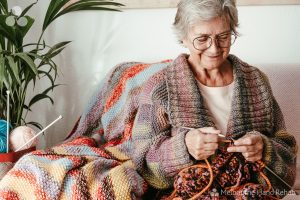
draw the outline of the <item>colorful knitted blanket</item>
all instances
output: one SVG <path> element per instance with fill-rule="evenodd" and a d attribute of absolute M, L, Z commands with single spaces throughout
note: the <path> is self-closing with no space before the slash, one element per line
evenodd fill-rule
<path fill-rule="evenodd" d="M 145 81 L 154 74 L 169 65 L 171 61 L 163 61 L 163 62 L 151 64 L 135 63 L 124 63 L 116 66 L 102 82 L 71 133 L 69 138 L 62 144 L 46 150 L 35 151 L 30 154 L 23 157 L 17 162 L 12 170 L 4 177 L 0 183 L 0 199 L 3 200 L 47 200 L 64 199 L 68 200 L 109 199 L 117 199 L 121 200 L 132 199 L 140 199 L 147 189 L 147 185 L 143 178 L 136 172 L 135 167 L 130 158 L 132 147 L 130 142 L 128 141 L 130 137 L 134 118 L 138 105 L 138 100 L 141 89 Z M 101 137 L 101 141 L 97 143 L 91 136 Z"/>

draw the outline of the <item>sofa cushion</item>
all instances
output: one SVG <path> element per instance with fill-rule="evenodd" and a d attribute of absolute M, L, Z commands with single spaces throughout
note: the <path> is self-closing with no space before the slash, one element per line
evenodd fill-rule
<path fill-rule="evenodd" d="M 277 65 L 266 65 L 258 66 L 262 71 L 266 73 L 269 78 L 272 87 L 273 93 L 279 104 L 283 113 L 285 120 L 286 126 L 289 132 L 294 135 L 297 141 L 298 147 L 300 143 L 300 135 L 299 131 L 300 125 L 300 116 L 299 118 L 300 110 L 300 65 L 281 65 L 275 64 Z M 297 178 L 294 187 L 295 189 L 300 190 L 300 163 L 297 162 Z M 297 159 L 299 161 L 300 157 L 300 153 L 298 150 Z"/>

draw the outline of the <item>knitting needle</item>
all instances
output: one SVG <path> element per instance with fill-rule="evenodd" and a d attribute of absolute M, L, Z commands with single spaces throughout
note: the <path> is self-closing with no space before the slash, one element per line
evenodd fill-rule
<path fill-rule="evenodd" d="M 10 102 L 9 94 L 10 96 L 10 91 L 8 90 L 6 91 L 7 97 L 7 131 L 6 136 L 7 144 L 7 148 L 6 150 L 8 154 L 9 152 L 9 127 L 10 115 L 9 110 L 10 112 L 9 106 L 10 104 L 9 100 Z"/>
<path fill-rule="evenodd" d="M 274 172 L 267 166 L 265 164 L 264 168 L 268 170 L 270 172 L 281 181 L 292 190 L 294 191 L 296 195 L 300 195 L 299 194 L 298 192 L 294 190 L 294 188 L 287 183 L 279 176 Z"/>
<path fill-rule="evenodd" d="M 59 120 L 63 118 L 62 117 L 60 114 L 60 116 L 46 127 L 33 137 L 27 142 L 19 148 L 15 151 L 17 151 L 21 150 L 21 149 L 32 141 L 41 134 L 47 129 Z"/>
<path fill-rule="evenodd" d="M 281 181 L 292 190 L 294 191 L 296 195 L 299 195 L 299 193 L 293 189 L 294 188 L 287 183 L 280 177 L 268 167 L 265 165 L 264 167 L 276 177 Z M 190 130 L 196 129 L 194 128 L 186 127 L 182 126 L 181 128 L 187 129 Z M 219 134 L 218 135 L 219 137 L 223 137 L 223 138 L 226 136 Z"/>
<path fill-rule="evenodd" d="M 179 127 L 182 128 L 190 130 L 192 130 L 196 128 L 187 127 L 183 126 Z M 225 136 L 221 134 L 216 134 L 220 137 L 225 138 Z"/>
<path fill-rule="evenodd" d="M 281 181 L 292 190 L 294 191 L 296 195 L 299 195 L 299 193 L 293 189 L 294 188 L 287 183 L 280 177 L 268 167 L 265 165 L 264 167 L 276 177 Z M 182 128 L 190 130 L 196 129 L 194 128 L 186 127 L 182 126 L 181 128 Z M 226 137 L 224 135 L 218 134 L 218 136 L 222 137 Z"/>

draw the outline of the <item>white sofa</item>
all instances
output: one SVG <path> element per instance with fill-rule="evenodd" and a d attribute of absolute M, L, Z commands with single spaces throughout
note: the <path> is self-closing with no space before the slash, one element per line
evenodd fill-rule
<path fill-rule="evenodd" d="M 293 134 L 296 138 L 298 145 L 300 145 L 300 135 L 299 131 L 300 127 L 300 116 L 299 118 L 300 110 L 300 66 L 296 65 L 278 65 L 265 64 L 261 65 L 254 65 L 259 68 L 266 73 L 269 78 L 273 91 L 274 95 L 278 102 L 284 115 L 287 128 L 289 132 Z M 297 167 L 297 178 L 294 187 L 299 193 L 300 189 L 300 162 L 298 162 Z M 300 199 L 299 195 L 298 196 L 289 195 L 284 198 L 287 200 L 296 199 Z M 300 150 L 297 155 L 298 161 L 300 158 Z M 1 175 L 0 178 L 1 181 Z"/>
<path fill-rule="evenodd" d="M 265 72 L 269 78 L 272 88 L 274 95 L 278 102 L 284 115 L 285 120 L 288 131 L 293 134 L 296 138 L 298 146 L 300 146 L 300 130 L 299 132 L 300 126 L 300 65 L 281 65 L 275 64 L 277 65 L 264 65 L 258 66 L 261 70 Z M 296 182 L 294 188 L 298 191 L 300 191 L 300 151 L 298 151 L 297 157 L 298 161 L 297 166 L 297 175 Z M 298 197 L 289 195 L 284 199 L 300 199 L 299 195 Z"/>

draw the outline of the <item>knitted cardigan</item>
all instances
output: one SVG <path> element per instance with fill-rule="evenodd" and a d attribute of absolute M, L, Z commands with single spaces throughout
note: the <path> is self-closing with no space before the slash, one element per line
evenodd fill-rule
<path fill-rule="evenodd" d="M 139 172 L 146 180 L 149 184 L 155 188 L 163 189 L 171 187 L 173 183 L 175 175 L 182 169 L 195 163 L 189 154 L 185 144 L 185 135 L 187 131 L 179 127 L 190 127 L 195 128 L 215 126 L 213 120 L 204 104 L 203 99 L 199 90 L 194 76 L 188 65 L 186 55 L 182 54 L 170 66 L 151 77 L 144 86 L 141 95 L 139 109 L 135 121 L 132 136 L 135 151 L 133 160 L 136 165 Z M 231 109 L 226 136 L 228 138 L 236 139 L 241 137 L 247 133 L 254 131 L 262 136 L 264 144 L 263 155 L 263 162 L 290 185 L 294 184 L 296 173 L 295 167 L 297 147 L 296 142 L 293 136 L 287 133 L 284 123 L 283 115 L 272 93 L 270 85 L 267 78 L 260 70 L 245 63 L 233 55 L 229 55 L 228 59 L 232 63 L 235 83 Z M 265 171 L 271 182 L 275 191 L 279 195 L 290 190 L 279 180 L 267 171 Z"/>

